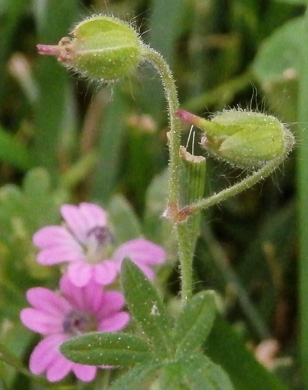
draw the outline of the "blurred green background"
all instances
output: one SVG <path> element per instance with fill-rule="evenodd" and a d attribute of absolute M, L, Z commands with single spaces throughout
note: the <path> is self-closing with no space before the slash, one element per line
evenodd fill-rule
<path fill-rule="evenodd" d="M 0 329 L 0 389 L 40 389 L 49 387 L 44 381 L 36 380 L 23 371 L 36 338 L 19 323 L 19 311 L 26 306 L 25 292 L 30 286 L 41 285 L 56 288 L 58 270 L 37 266 L 31 236 L 41 226 L 59 222 L 59 205 L 64 202 L 96 201 L 108 209 L 112 226 L 120 243 L 141 233 L 169 250 L 169 263 L 160 273 L 160 284 L 172 304 L 179 290 L 174 239 L 170 226 L 160 218 L 165 206 L 166 170 L 168 159 L 166 140 L 168 124 L 163 92 L 158 75 L 144 63 L 131 77 L 109 86 L 83 80 L 68 72 L 53 58 L 38 56 L 36 43 L 55 44 L 72 29 L 75 23 L 94 13 L 106 13 L 131 22 L 140 32 L 143 39 L 162 54 L 174 72 L 182 107 L 203 116 L 231 107 L 255 110 L 275 115 L 295 133 L 297 146 L 287 162 L 272 177 L 204 214 L 194 262 L 195 290 L 214 289 L 219 293 L 221 312 L 231 327 L 225 330 L 226 323 L 218 324 L 206 350 L 228 370 L 238 389 L 285 389 L 308 389 L 307 367 L 308 361 L 308 315 L 305 300 L 308 295 L 308 231 L 308 187 L 307 127 L 308 97 L 308 39 L 304 0 L 83 0 L 0 0 Z M 209 159 L 207 165 L 206 193 L 216 192 L 238 180 L 244 173 Z M 244 367 L 246 349 L 253 351 L 269 370 L 279 377 L 281 382 L 259 370 L 253 361 Z M 223 360 L 232 347 L 230 330 L 236 337 L 233 356 Z M 63 389 L 86 388 L 69 380 Z M 189 129 L 184 126 L 183 139 L 185 144 Z M 195 154 L 202 153 L 196 141 Z"/>

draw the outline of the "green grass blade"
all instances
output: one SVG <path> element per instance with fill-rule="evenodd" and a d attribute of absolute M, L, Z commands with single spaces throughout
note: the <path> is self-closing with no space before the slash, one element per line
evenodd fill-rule
<path fill-rule="evenodd" d="M 161 54 L 172 68 L 175 51 L 176 41 L 182 32 L 185 24 L 183 22 L 187 5 L 186 0 L 177 0 L 175 6 L 175 3 L 171 1 L 159 0 L 152 0 L 150 8 L 151 12 L 149 24 L 150 30 L 148 37 L 146 37 L 149 44 Z M 161 117 L 161 113 L 165 114 L 164 110 L 161 109 L 164 101 L 164 95 L 160 80 L 158 80 L 155 73 L 155 79 L 153 79 L 153 73 L 149 72 L 150 75 L 147 81 L 144 77 L 143 84 L 143 92 L 141 102 L 144 108 L 144 111 L 149 112 L 157 118 Z"/>
<path fill-rule="evenodd" d="M 68 82 L 69 76 L 67 70 L 57 62 L 55 58 L 41 56 L 38 63 L 37 77 L 39 92 L 38 104 L 36 108 L 36 131 L 34 140 L 35 152 L 37 159 L 41 165 L 49 168 L 54 172 L 57 166 L 57 150 L 59 145 L 60 135 L 64 121 L 66 110 L 66 97 L 68 89 Z M 38 43 L 51 44 L 57 44 L 62 37 L 67 36 L 78 14 L 78 2 L 71 0 L 56 2 L 52 0 L 47 0 L 44 5 L 42 14 L 38 14 L 36 22 L 38 29 Z"/>
<path fill-rule="evenodd" d="M 106 111 L 104 120 L 102 125 L 100 139 L 98 147 L 98 154 L 99 152 L 98 162 L 95 170 L 91 187 L 91 196 L 97 199 L 101 199 L 105 202 L 107 202 L 115 189 L 119 174 L 120 167 L 123 156 L 121 153 L 124 137 L 126 136 L 126 126 L 125 122 L 126 116 L 126 102 L 120 87 L 114 87 L 112 94 L 112 101 L 110 102 Z"/>
<path fill-rule="evenodd" d="M 22 15 L 27 5 L 27 0 L 15 0 L 11 1 L 1 2 L 1 9 L 3 4 L 5 10 L 1 18 L 2 21 L 1 26 L 1 33 L 0 56 L 0 73 L 2 76 L 7 73 L 7 61 L 11 47 L 14 34 L 19 22 Z M 0 102 L 2 102 L 5 97 L 5 83 L 2 81 L 0 84 Z"/>
<path fill-rule="evenodd" d="M 287 388 L 278 380 L 276 376 L 272 374 L 268 371 L 259 363 L 256 360 L 243 344 L 239 338 L 234 332 L 228 323 L 223 320 L 221 316 L 217 315 L 213 328 L 206 342 L 205 349 L 207 355 L 216 363 L 222 365 L 222 366 L 228 374 L 236 390 L 287 390 Z"/>
<path fill-rule="evenodd" d="M 300 252 L 299 257 L 299 297 L 300 301 L 299 305 L 300 311 L 300 350 L 302 374 L 302 389 L 308 389 L 308 308 L 307 302 L 308 294 L 308 242 L 307 240 L 308 234 L 308 163 L 307 159 L 308 153 L 308 140 L 307 136 L 308 120 L 308 113 L 307 109 L 308 105 L 308 4 L 307 7 L 304 28 L 300 38 L 304 43 L 302 53 L 302 62 L 299 92 L 299 110 L 298 114 L 299 128 L 300 132 L 299 137 L 301 141 L 298 150 L 298 203 Z"/>

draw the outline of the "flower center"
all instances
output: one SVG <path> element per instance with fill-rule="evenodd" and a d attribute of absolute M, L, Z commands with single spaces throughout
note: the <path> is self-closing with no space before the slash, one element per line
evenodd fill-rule
<path fill-rule="evenodd" d="M 107 249 L 108 245 L 112 240 L 111 233 L 107 227 L 100 226 L 96 226 L 88 231 L 87 234 L 88 241 L 85 249 L 86 251 L 86 260 L 88 263 L 95 264 L 107 258 L 108 253 Z"/>
<path fill-rule="evenodd" d="M 64 332 L 72 335 L 76 335 L 93 331 L 97 330 L 97 324 L 95 316 L 89 313 L 78 311 L 74 311 L 69 312 L 65 318 L 63 322 L 63 328 Z"/>

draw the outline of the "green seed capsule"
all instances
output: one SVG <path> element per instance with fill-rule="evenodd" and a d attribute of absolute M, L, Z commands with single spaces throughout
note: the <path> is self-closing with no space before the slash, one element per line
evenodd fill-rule
<path fill-rule="evenodd" d="M 216 115 L 209 121 L 194 115 L 184 110 L 178 110 L 178 116 L 188 122 L 200 128 L 204 133 L 201 142 L 205 148 L 217 157 L 224 160 L 233 165 L 244 168 L 250 168 L 259 167 L 271 160 L 277 157 L 286 155 L 292 148 L 294 144 L 294 138 L 291 132 L 280 122 L 275 117 L 259 113 L 240 110 L 236 110 L 224 111 Z"/>
<path fill-rule="evenodd" d="M 57 46 L 38 45 L 38 49 L 41 54 L 52 55 L 56 55 L 59 61 L 75 71 L 89 78 L 107 81 L 112 81 L 130 74 L 138 65 L 142 56 L 142 44 L 136 31 L 126 23 L 115 18 L 104 16 L 95 16 L 84 21 L 78 24 L 72 32 L 73 38 L 63 38 Z"/>

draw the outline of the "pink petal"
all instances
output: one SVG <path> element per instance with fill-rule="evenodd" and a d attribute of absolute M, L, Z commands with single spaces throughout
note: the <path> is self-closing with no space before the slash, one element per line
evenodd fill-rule
<path fill-rule="evenodd" d="M 55 246 L 53 247 L 49 247 L 40 251 L 37 256 L 37 260 L 39 264 L 46 265 L 51 265 L 65 262 L 84 261 L 84 255 L 81 248 L 79 248 L 68 246 Z"/>
<path fill-rule="evenodd" d="M 71 371 L 74 364 L 68 360 L 59 352 L 57 358 L 51 363 L 47 369 L 46 377 L 49 382 L 56 382 L 61 380 Z"/>
<path fill-rule="evenodd" d="M 141 262 L 137 263 L 136 261 L 133 261 L 140 269 L 150 280 L 154 280 L 156 275 L 155 274 L 155 273 L 151 268 L 146 265 L 139 263 Z"/>
<path fill-rule="evenodd" d="M 62 324 L 64 316 L 54 316 L 50 314 L 45 313 L 39 310 L 31 308 L 26 308 L 21 311 L 20 316 L 21 322 L 27 327 L 33 331 L 44 335 L 48 335 L 57 333 L 62 332 L 63 328 Z"/>
<path fill-rule="evenodd" d="M 73 307 L 75 309 L 88 312 L 95 313 L 102 309 L 103 301 L 105 293 L 103 291 L 102 285 L 96 283 L 92 277 L 85 286 L 81 287 L 77 287 L 72 283 L 67 274 L 65 274 L 60 281 L 60 289 L 65 295 L 67 299 Z"/>
<path fill-rule="evenodd" d="M 49 336 L 40 341 L 36 346 L 33 351 L 30 357 L 29 367 L 31 372 L 36 375 L 39 375 L 46 371 L 49 365 L 58 358 L 59 353 L 58 349 L 61 343 L 67 339 L 68 337 L 64 335 L 52 335 L 54 336 Z"/>
<path fill-rule="evenodd" d="M 95 378 L 97 370 L 97 367 L 93 366 L 82 365 L 80 364 L 74 363 L 72 369 L 77 378 L 84 382 L 89 382 L 93 380 Z"/>
<path fill-rule="evenodd" d="M 71 263 L 68 268 L 68 275 L 71 281 L 74 285 L 78 287 L 82 287 L 86 285 L 89 281 L 92 275 L 92 270 L 93 266 L 89 265 L 90 264 L 83 262 L 79 261 L 77 262 Z"/>
<path fill-rule="evenodd" d="M 120 312 L 118 313 L 113 315 L 100 321 L 99 325 L 99 329 L 100 331 L 111 332 L 115 332 L 123 329 L 128 323 L 130 319 L 130 317 L 128 313 L 124 312 Z"/>
<path fill-rule="evenodd" d="M 69 245 L 78 244 L 75 238 L 69 233 L 67 229 L 61 226 L 48 226 L 39 230 L 34 234 L 33 238 L 33 242 L 37 247 L 42 248 L 57 245 L 64 245 L 68 244 Z"/>
<path fill-rule="evenodd" d="M 90 228 L 92 228 L 96 226 L 103 226 L 103 227 L 107 225 L 107 215 L 105 211 L 99 206 L 95 204 L 82 202 L 79 206 L 80 213 L 83 215 L 85 221 Z"/>
<path fill-rule="evenodd" d="M 69 228 L 79 241 L 83 243 L 87 242 L 87 235 L 90 230 L 97 226 L 106 226 L 106 214 L 104 210 L 98 206 L 93 204 L 87 203 L 82 203 L 78 206 L 70 205 L 63 205 L 61 208 L 61 215 L 65 220 Z"/>
<path fill-rule="evenodd" d="M 79 242 L 84 243 L 86 240 L 86 235 L 88 227 L 85 225 L 84 220 L 81 214 L 80 213 L 78 206 L 72 205 L 63 205 L 61 208 L 61 214 L 67 225 L 73 234 L 79 241 Z"/>
<path fill-rule="evenodd" d="M 98 315 L 103 317 L 104 318 L 105 318 L 117 312 L 123 308 L 125 304 L 125 300 L 123 295 L 121 292 L 117 291 L 105 291 L 103 295 L 103 300 L 102 298 L 101 306 L 98 311 Z"/>
<path fill-rule="evenodd" d="M 84 298 L 84 291 L 85 287 L 78 287 L 72 283 L 68 274 L 64 274 L 60 280 L 60 288 L 61 292 L 65 295 L 65 297 L 70 303 L 74 311 L 75 310 L 84 310 L 85 305 Z"/>
<path fill-rule="evenodd" d="M 94 281 L 93 277 L 83 289 L 83 305 L 84 303 L 83 309 L 91 311 L 92 313 L 96 313 L 101 307 L 103 301 L 103 297 L 104 295 L 102 286 Z"/>
<path fill-rule="evenodd" d="M 118 268 L 117 264 L 113 261 L 107 260 L 105 260 L 94 266 L 94 277 L 96 282 L 102 285 L 106 285 L 110 284 L 114 281 L 116 277 L 118 272 Z"/>
<path fill-rule="evenodd" d="M 114 254 L 113 259 L 121 263 L 125 256 L 129 258 L 137 264 L 142 264 L 151 265 L 158 264 L 164 262 L 166 258 L 166 254 L 165 250 L 161 247 L 147 240 L 142 238 L 129 241 L 123 244 L 116 250 Z"/>
<path fill-rule="evenodd" d="M 33 307 L 51 315 L 58 316 L 71 310 L 71 305 L 67 301 L 67 300 L 58 294 L 46 288 L 36 287 L 37 288 L 32 288 L 27 291 L 27 300 Z"/>

